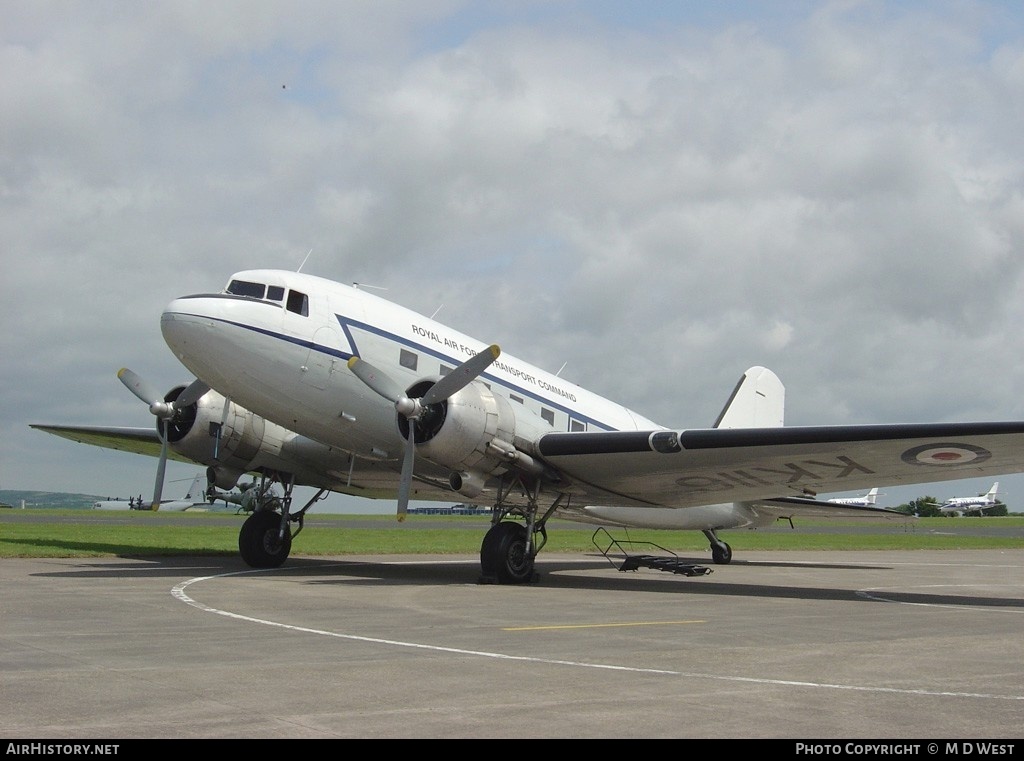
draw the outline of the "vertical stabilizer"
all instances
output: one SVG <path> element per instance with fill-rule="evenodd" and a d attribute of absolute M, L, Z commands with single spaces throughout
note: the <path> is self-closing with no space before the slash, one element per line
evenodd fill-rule
<path fill-rule="evenodd" d="M 194 480 L 185 496 L 185 500 L 192 500 L 199 501 L 205 499 L 206 483 L 206 477 L 204 473 L 200 472 Z"/>
<path fill-rule="evenodd" d="M 757 366 L 749 368 L 740 379 L 714 425 L 715 428 L 752 428 L 781 427 L 784 423 L 784 386 L 775 373 L 764 367 Z"/>

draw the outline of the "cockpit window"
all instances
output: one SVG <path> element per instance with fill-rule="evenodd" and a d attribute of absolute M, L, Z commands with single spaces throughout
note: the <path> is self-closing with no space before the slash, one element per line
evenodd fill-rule
<path fill-rule="evenodd" d="M 279 302 L 284 301 L 287 310 L 303 316 L 308 316 L 309 312 L 307 294 L 293 290 L 289 292 L 285 299 L 285 288 L 281 286 L 270 285 L 249 281 L 235 279 L 230 282 L 226 290 L 230 294 L 263 300 Z"/>
<path fill-rule="evenodd" d="M 262 299 L 264 298 L 265 284 L 241 280 L 232 280 L 228 286 L 227 292 L 236 295 Z"/>
<path fill-rule="evenodd" d="M 308 299 L 306 294 L 293 290 L 288 293 L 286 306 L 287 310 L 303 316 L 308 316 Z"/>

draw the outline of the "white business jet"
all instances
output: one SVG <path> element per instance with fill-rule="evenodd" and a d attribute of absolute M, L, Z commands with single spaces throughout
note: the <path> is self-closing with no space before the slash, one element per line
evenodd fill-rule
<path fill-rule="evenodd" d="M 223 291 L 180 297 L 165 308 L 160 324 L 166 344 L 197 380 L 161 394 L 127 368 L 118 377 L 157 417 L 156 429 L 38 425 L 32 427 L 81 442 L 158 456 L 156 503 L 167 457 L 207 465 L 209 485 L 226 490 L 248 473 L 282 485 L 285 496 L 255 509 L 240 528 L 240 556 L 252 567 L 279 567 L 286 559 L 307 511 L 330 491 L 397 502 L 398 517 L 403 519 L 410 499 L 491 505 L 493 518 L 480 546 L 481 580 L 521 584 L 535 579 L 535 559 L 547 540 L 547 523 L 554 515 L 602 525 L 700 530 L 708 537 L 714 562 L 729 563 L 733 553 L 718 531 L 769 525 L 782 516 L 905 517 L 885 508 L 843 505 L 816 499 L 815 494 L 890 484 L 926 483 L 989 474 L 1024 472 L 1024 422 L 1003 422 L 783 427 L 784 385 L 763 366 L 746 370 L 713 427 L 668 428 L 570 382 L 501 352 L 498 348 L 360 289 L 299 272 L 255 269 L 234 274 Z M 314 497 L 296 511 L 291 503 L 294 485 L 317 487 Z"/>
<path fill-rule="evenodd" d="M 873 487 L 864 496 L 841 498 L 831 498 L 826 501 L 836 504 L 867 507 L 875 505 L 880 492 L 877 487 Z"/>

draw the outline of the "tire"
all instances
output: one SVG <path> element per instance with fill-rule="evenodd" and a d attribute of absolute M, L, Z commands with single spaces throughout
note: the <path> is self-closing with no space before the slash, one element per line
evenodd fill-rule
<path fill-rule="evenodd" d="M 732 549 L 726 542 L 720 542 L 722 543 L 712 545 L 712 558 L 715 564 L 730 564 L 732 557 Z"/>
<path fill-rule="evenodd" d="M 275 568 L 281 566 L 290 554 L 291 544 L 291 533 L 287 530 L 283 539 L 278 539 L 281 521 L 281 514 L 268 511 L 258 511 L 248 517 L 241 528 L 239 535 L 239 552 L 244 562 L 252 568 Z"/>
<path fill-rule="evenodd" d="M 504 521 L 492 526 L 485 535 L 481 548 L 481 566 L 484 577 L 496 579 L 500 584 L 522 584 L 535 580 L 533 555 L 527 551 L 528 533 L 525 526 L 516 522 Z"/>

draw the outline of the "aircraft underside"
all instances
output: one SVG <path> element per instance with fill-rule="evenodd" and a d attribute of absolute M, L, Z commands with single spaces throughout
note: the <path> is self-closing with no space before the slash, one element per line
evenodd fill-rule
<path fill-rule="evenodd" d="M 535 560 L 547 542 L 547 521 L 558 514 L 559 507 L 567 497 L 565 493 L 555 496 L 545 507 L 540 503 L 546 495 L 538 490 L 531 492 L 515 478 L 503 478 L 492 511 L 491 525 L 485 534 L 480 547 L 481 583 L 520 584 L 536 581 Z M 293 538 L 303 529 L 305 513 L 328 494 L 326 489 L 321 489 L 299 510 L 291 512 L 293 483 L 286 483 L 284 498 L 275 498 L 266 504 L 258 504 L 239 532 L 239 551 L 244 562 L 255 568 L 275 568 L 281 566 L 290 554 Z M 732 558 L 732 548 L 719 538 L 713 529 L 701 530 L 709 540 L 713 562 L 726 565 Z"/>

